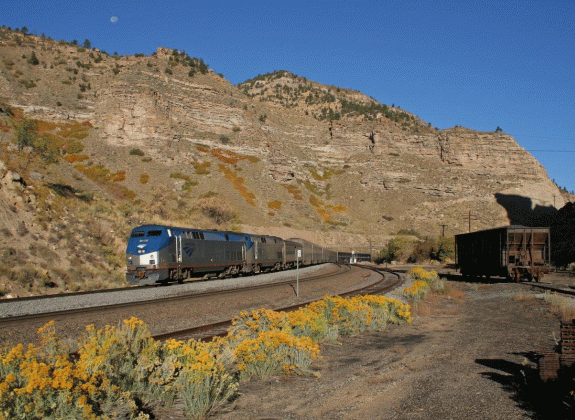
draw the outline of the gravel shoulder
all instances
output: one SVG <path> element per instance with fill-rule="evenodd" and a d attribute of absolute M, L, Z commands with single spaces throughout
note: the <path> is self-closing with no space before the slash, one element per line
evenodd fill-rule
<path fill-rule="evenodd" d="M 410 325 L 390 326 L 386 331 L 368 333 L 341 339 L 337 345 L 322 345 L 322 357 L 313 366 L 319 377 L 280 376 L 242 384 L 240 397 L 228 407 L 213 416 L 217 419 L 437 419 L 522 419 L 569 418 L 567 414 L 558 412 L 539 383 L 536 360 L 538 351 L 552 349 L 559 334 L 559 321 L 551 314 L 548 306 L 537 296 L 540 292 L 524 284 L 477 284 L 449 282 L 450 294 L 430 296 L 412 308 L 416 316 Z"/>

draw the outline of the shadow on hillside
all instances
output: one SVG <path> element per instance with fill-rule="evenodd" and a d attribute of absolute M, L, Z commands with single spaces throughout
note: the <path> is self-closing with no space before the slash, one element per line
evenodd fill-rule
<path fill-rule="evenodd" d="M 506 209 L 508 218 L 511 225 L 520 225 L 530 227 L 549 227 L 557 215 L 558 210 L 552 205 L 549 206 L 533 205 L 531 198 L 517 195 L 508 195 L 495 193 L 496 202 Z"/>

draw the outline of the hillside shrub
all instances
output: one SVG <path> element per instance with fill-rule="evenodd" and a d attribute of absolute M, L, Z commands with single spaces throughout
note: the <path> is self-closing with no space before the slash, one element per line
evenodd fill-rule
<path fill-rule="evenodd" d="M 137 148 L 132 148 L 129 153 L 131 155 L 140 156 L 144 156 L 145 154 L 141 149 Z"/>
<path fill-rule="evenodd" d="M 268 202 L 268 208 L 275 210 L 281 210 L 282 202 L 278 200 L 273 200 L 275 201 Z"/>
<path fill-rule="evenodd" d="M 226 224 L 232 222 L 236 218 L 236 214 L 230 209 L 228 207 L 221 203 L 221 201 L 214 198 L 218 193 L 210 193 L 204 194 L 204 196 L 198 200 L 198 206 L 202 214 L 209 218 L 218 225 Z"/>
<path fill-rule="evenodd" d="M 389 241 L 386 247 L 385 247 L 380 251 L 378 261 L 389 263 L 393 261 L 407 261 L 411 253 L 413 246 L 413 241 L 405 236 L 396 236 Z"/>
<path fill-rule="evenodd" d="M 210 173 L 207 169 L 211 166 L 211 162 L 207 161 L 202 163 L 198 162 L 193 162 L 192 165 L 194 167 L 196 175 L 205 175 Z"/>

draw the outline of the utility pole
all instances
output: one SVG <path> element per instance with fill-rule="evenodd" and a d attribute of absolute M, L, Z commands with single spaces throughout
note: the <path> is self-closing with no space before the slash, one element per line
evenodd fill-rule
<path fill-rule="evenodd" d="M 442 235 L 440 236 L 444 237 L 445 235 L 445 229 L 447 226 L 446 224 L 442 224 L 440 225 L 442 228 Z"/>
<path fill-rule="evenodd" d="M 369 249 L 370 261 L 369 261 L 371 264 L 372 256 L 372 245 L 373 241 L 371 239 L 367 239 L 367 240 L 369 244 Z"/>
<path fill-rule="evenodd" d="M 477 220 L 476 216 L 472 215 L 472 211 L 470 210 L 469 209 L 468 224 L 468 232 L 471 232 L 471 221 L 473 220 Z"/>

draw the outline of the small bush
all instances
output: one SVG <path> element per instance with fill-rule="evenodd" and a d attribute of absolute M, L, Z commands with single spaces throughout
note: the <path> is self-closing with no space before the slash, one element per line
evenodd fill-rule
<path fill-rule="evenodd" d="M 145 155 L 143 151 L 140 149 L 138 148 L 134 148 L 130 150 L 129 154 L 132 155 L 139 156 L 143 156 Z"/>
<path fill-rule="evenodd" d="M 202 163 L 198 162 L 193 162 L 192 164 L 195 169 L 195 173 L 198 175 L 205 175 L 210 173 L 207 169 L 211 166 L 211 162 L 207 161 Z"/>
<path fill-rule="evenodd" d="M 213 198 L 215 196 L 212 194 L 205 194 L 204 197 L 199 200 L 198 203 L 199 208 L 202 214 L 209 218 L 218 225 L 221 225 L 232 222 L 236 217 L 235 213 L 220 202 L 220 201 Z"/>
<path fill-rule="evenodd" d="M 268 205 L 269 208 L 275 210 L 281 210 L 282 202 L 278 200 L 274 200 L 276 201 L 269 202 Z"/>

